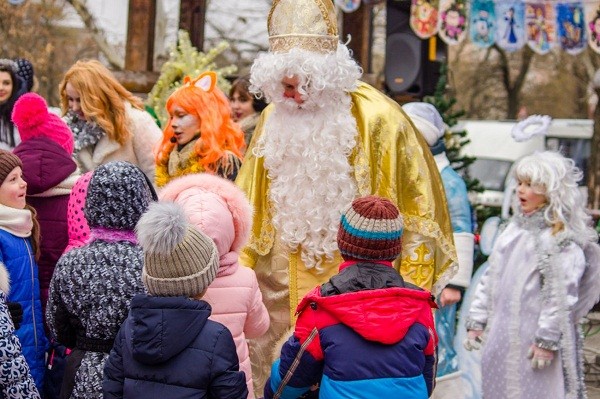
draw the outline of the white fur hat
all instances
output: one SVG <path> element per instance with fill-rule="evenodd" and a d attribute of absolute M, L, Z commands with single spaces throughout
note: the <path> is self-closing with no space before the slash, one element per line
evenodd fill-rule
<path fill-rule="evenodd" d="M 402 107 L 425 139 L 430 147 L 434 146 L 439 139 L 443 137 L 446 129 L 446 127 L 441 116 L 435 107 L 431 104 L 423 102 L 413 102 L 402 105 Z"/>

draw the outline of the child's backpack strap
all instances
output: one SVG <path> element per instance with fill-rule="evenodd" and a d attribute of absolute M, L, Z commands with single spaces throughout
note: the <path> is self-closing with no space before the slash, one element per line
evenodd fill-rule
<path fill-rule="evenodd" d="M 286 374 L 282 380 L 276 392 L 273 397 L 273 399 L 279 399 L 282 394 L 285 387 L 293 375 L 300 362 L 301 358 L 305 351 L 308 346 L 319 332 L 315 326 L 306 340 L 301 346 L 291 365 Z"/>

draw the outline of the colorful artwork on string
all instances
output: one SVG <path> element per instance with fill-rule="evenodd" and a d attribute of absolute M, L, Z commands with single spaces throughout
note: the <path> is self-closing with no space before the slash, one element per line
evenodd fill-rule
<path fill-rule="evenodd" d="M 344 12 L 349 13 L 356 11 L 360 6 L 361 2 L 361 0 L 335 0 L 335 4 Z"/>
<path fill-rule="evenodd" d="M 410 16 L 410 26 L 411 28 L 417 36 L 424 39 L 429 38 L 436 34 L 438 30 L 438 0 L 434 0 L 430 1 L 426 0 L 412 0 Z"/>
<path fill-rule="evenodd" d="M 497 19 L 497 33 L 496 42 L 499 47 L 509 52 L 513 52 L 522 48 L 525 43 L 525 8 L 522 1 L 514 1 L 497 2 L 495 8 Z"/>
<path fill-rule="evenodd" d="M 573 3 L 558 3 L 556 7 L 558 42 L 563 50 L 570 54 L 576 55 L 582 52 L 585 48 L 587 44 L 584 13 L 584 9 L 581 2 Z"/>
<path fill-rule="evenodd" d="M 495 8 L 493 0 L 474 0 L 471 4 L 469 28 L 470 32 L 470 38 L 473 43 L 480 47 L 485 48 L 489 47 L 494 44 L 496 35 L 496 19 Z"/>
<path fill-rule="evenodd" d="M 587 3 L 585 9 L 587 31 L 588 35 L 587 36 L 588 44 L 593 51 L 600 54 L 600 5 L 593 3 Z"/>
<path fill-rule="evenodd" d="M 556 43 L 556 18 L 554 4 L 542 2 L 525 3 L 525 15 L 527 42 L 528 46 L 535 52 L 542 55 L 548 53 Z"/>
<path fill-rule="evenodd" d="M 439 33 L 440 38 L 448 45 L 455 45 L 461 42 L 466 37 L 467 29 L 467 7 L 464 0 L 441 0 L 440 4 Z"/>

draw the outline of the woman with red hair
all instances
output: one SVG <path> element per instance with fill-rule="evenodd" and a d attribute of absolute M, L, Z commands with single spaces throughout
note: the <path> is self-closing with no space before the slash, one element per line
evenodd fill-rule
<path fill-rule="evenodd" d="M 185 78 L 183 86 L 170 95 L 166 103 L 166 108 L 170 116 L 168 123 L 163 132 L 163 137 L 156 151 L 156 185 L 161 188 L 172 179 L 184 175 L 205 172 L 234 180 L 241 165 L 242 155 L 245 145 L 243 132 L 230 118 L 231 111 L 228 99 L 216 85 L 217 77 L 215 72 L 210 71 L 203 73 L 194 79 Z"/>

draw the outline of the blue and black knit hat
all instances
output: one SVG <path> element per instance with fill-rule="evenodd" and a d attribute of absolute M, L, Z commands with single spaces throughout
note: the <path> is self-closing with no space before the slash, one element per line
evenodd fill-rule
<path fill-rule="evenodd" d="M 367 196 L 355 199 L 342 215 L 337 237 L 338 246 L 342 257 L 346 260 L 379 260 L 392 261 L 400 255 L 402 246 L 403 220 L 397 207 L 387 199 L 375 196 Z"/>

